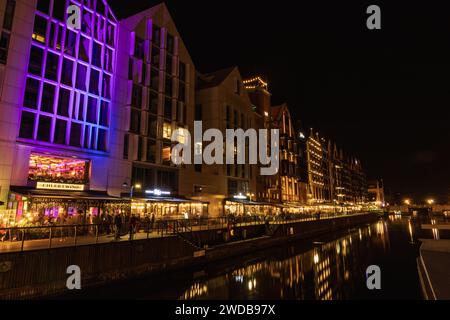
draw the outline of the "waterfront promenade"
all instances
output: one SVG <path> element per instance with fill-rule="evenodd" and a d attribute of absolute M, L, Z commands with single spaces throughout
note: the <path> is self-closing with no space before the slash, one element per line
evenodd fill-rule
<path fill-rule="evenodd" d="M 180 235 L 202 231 L 230 229 L 249 226 L 266 225 L 275 227 L 281 224 L 333 219 L 341 217 L 348 217 L 360 214 L 348 214 L 344 215 L 330 214 L 323 214 L 319 216 L 310 214 L 289 216 L 284 219 L 274 220 L 268 221 L 260 217 L 253 217 L 242 220 L 244 221 L 235 220 L 233 221 L 227 218 L 156 221 L 152 227 L 143 224 L 139 224 L 135 232 L 129 233 L 130 228 L 128 224 L 124 224 L 121 230 L 121 237 L 116 240 L 112 225 L 50 226 L 0 229 L 4 234 L 8 235 L 8 240 L 0 241 L 0 254 L 6 253 L 50 249 L 51 248 L 59 248 L 108 243 L 113 242 L 135 241 L 149 239 L 169 237 L 175 237 Z M 30 234 L 40 230 L 42 234 L 40 239 L 30 239 Z"/>

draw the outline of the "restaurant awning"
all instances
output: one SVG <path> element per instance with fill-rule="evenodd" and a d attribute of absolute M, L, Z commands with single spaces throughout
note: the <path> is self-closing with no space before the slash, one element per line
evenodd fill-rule
<path fill-rule="evenodd" d="M 10 189 L 12 193 L 15 193 L 24 196 L 34 198 L 44 198 L 67 199 L 97 200 L 118 201 L 123 201 L 123 199 L 116 197 L 109 196 L 106 191 L 96 191 L 92 190 L 80 191 L 74 191 L 52 190 L 45 190 L 35 189 L 30 187 L 12 186 Z"/>
<path fill-rule="evenodd" d="M 159 196 L 143 195 L 139 194 L 134 196 L 133 195 L 133 200 L 137 200 L 142 201 L 157 203 L 188 204 L 188 203 L 205 204 L 209 204 L 209 202 L 199 200 L 191 199 L 180 197 L 171 197 Z M 122 194 L 121 196 L 126 199 L 130 199 L 130 194 Z"/>
<path fill-rule="evenodd" d="M 246 205 L 253 205 L 268 206 L 272 206 L 279 207 L 282 205 L 275 203 L 263 202 L 259 202 L 253 201 L 246 199 L 227 198 L 223 200 L 226 202 L 231 202 Z"/>

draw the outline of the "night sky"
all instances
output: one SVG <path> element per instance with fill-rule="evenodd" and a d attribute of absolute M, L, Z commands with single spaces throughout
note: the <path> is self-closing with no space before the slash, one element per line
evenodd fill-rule
<path fill-rule="evenodd" d="M 421 5 L 407 1 L 309 1 L 199 1 L 174 0 L 166 2 L 182 37 L 199 71 L 208 72 L 235 65 L 239 67 L 244 77 L 251 75 L 261 75 L 268 80 L 274 104 L 287 102 L 295 118 L 301 120 L 306 128 L 313 127 L 362 160 L 369 179 L 383 178 L 389 191 L 400 198 L 410 197 L 419 202 L 431 197 L 445 201 L 450 200 L 450 48 L 450 24 L 449 11 L 441 3 L 425 2 Z M 160 1 L 126 0 L 109 0 L 118 17 L 125 17 L 158 3 Z M 366 9 L 371 4 L 378 4 L 382 11 L 382 30 L 370 31 L 366 28 Z"/>

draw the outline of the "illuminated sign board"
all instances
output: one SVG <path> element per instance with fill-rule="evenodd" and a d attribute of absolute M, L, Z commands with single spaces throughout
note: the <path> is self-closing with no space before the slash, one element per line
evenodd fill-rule
<path fill-rule="evenodd" d="M 167 191 L 162 191 L 158 189 L 153 189 L 155 190 L 148 190 L 144 192 L 147 194 L 152 194 L 156 196 L 166 195 L 170 195 L 172 193 Z"/>
<path fill-rule="evenodd" d="M 84 185 L 76 184 L 66 184 L 60 183 L 42 182 L 38 182 L 37 185 L 37 189 L 50 190 L 57 190 L 76 191 L 84 191 L 85 187 Z"/>

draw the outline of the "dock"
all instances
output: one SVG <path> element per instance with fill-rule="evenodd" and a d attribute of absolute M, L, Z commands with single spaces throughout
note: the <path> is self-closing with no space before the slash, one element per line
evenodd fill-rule
<path fill-rule="evenodd" d="M 424 298 L 428 300 L 450 300 L 450 240 L 421 240 L 422 244 L 420 251 L 420 255 L 417 262 L 420 280 Z"/>

